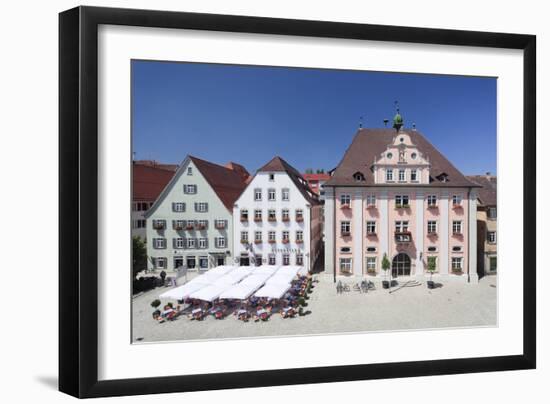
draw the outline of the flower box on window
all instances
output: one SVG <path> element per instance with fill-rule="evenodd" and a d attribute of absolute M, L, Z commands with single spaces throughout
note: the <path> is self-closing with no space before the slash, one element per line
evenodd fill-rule
<path fill-rule="evenodd" d="M 244 239 L 242 239 L 240 240 L 241 244 L 248 244 L 248 240 Z"/>
<path fill-rule="evenodd" d="M 341 207 L 342 210 L 350 210 L 351 208 L 350 204 L 342 204 Z"/>
<path fill-rule="evenodd" d="M 256 244 L 261 244 L 262 242 L 262 240 L 260 239 L 255 239 L 254 242 Z"/>
<path fill-rule="evenodd" d="M 155 222 L 157 223 L 153 223 L 153 228 L 156 230 L 161 230 L 165 228 L 165 224 L 162 222 Z"/>
<path fill-rule="evenodd" d="M 187 224 L 185 228 L 187 230 L 192 230 L 194 229 L 194 225 L 192 224 Z"/>
<path fill-rule="evenodd" d="M 268 220 L 270 222 L 276 222 L 276 218 L 274 217 L 269 217 Z"/>
<path fill-rule="evenodd" d="M 374 209 L 376 208 L 376 204 L 368 204 L 367 207 L 367 209 Z"/>
<path fill-rule="evenodd" d="M 276 240 L 272 239 L 271 239 L 267 242 L 270 244 L 275 244 L 276 242 Z"/>
<path fill-rule="evenodd" d="M 197 225 L 196 228 L 198 230 L 204 230 L 206 229 L 206 225 Z"/>
<path fill-rule="evenodd" d="M 289 222 L 290 220 L 291 219 L 287 216 L 285 217 L 284 215 L 282 218 L 283 223 L 284 222 Z"/>
<path fill-rule="evenodd" d="M 428 204 L 428 209 L 436 209 L 438 207 L 437 204 Z"/>
<path fill-rule="evenodd" d="M 248 217 L 241 216 L 240 221 L 243 222 L 248 222 Z"/>
<path fill-rule="evenodd" d="M 289 243 L 289 239 L 283 239 L 282 242 L 284 244 L 288 244 Z"/>
<path fill-rule="evenodd" d="M 377 235 L 376 231 L 367 231 L 367 237 L 373 237 Z"/>
<path fill-rule="evenodd" d="M 297 239 L 296 242 L 296 244 L 303 244 L 304 240 L 303 242 L 303 239 Z"/>
<path fill-rule="evenodd" d="M 296 222 L 303 222 L 304 220 L 303 216 L 296 216 Z"/>
<path fill-rule="evenodd" d="M 221 229 L 225 229 L 226 225 L 225 227 L 225 223 L 217 223 L 215 226 L 215 228 L 221 230 Z"/>
<path fill-rule="evenodd" d="M 173 227 L 174 230 L 179 231 L 183 230 L 184 226 L 180 224 L 174 224 Z"/>
<path fill-rule="evenodd" d="M 342 231 L 341 233 L 342 237 L 349 237 L 351 234 L 351 232 L 347 231 Z"/>
<path fill-rule="evenodd" d="M 260 217 L 254 217 L 254 222 L 261 222 L 262 220 L 262 218 Z"/>
<path fill-rule="evenodd" d="M 462 204 L 460 203 L 453 203 L 452 205 L 452 209 L 458 209 L 462 208 Z"/>

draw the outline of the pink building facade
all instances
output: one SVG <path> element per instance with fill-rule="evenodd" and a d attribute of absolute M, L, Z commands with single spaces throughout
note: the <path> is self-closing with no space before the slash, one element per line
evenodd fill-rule
<path fill-rule="evenodd" d="M 428 260 L 435 260 L 436 271 L 434 276 L 456 276 L 472 282 L 477 282 L 476 257 L 476 225 L 477 185 L 466 178 L 416 130 L 402 130 L 399 124 L 396 129 L 360 129 L 339 165 L 325 185 L 325 270 L 338 276 L 387 276 L 382 269 L 382 261 L 385 254 L 391 264 L 389 271 L 395 277 L 424 277 L 427 273 Z"/>

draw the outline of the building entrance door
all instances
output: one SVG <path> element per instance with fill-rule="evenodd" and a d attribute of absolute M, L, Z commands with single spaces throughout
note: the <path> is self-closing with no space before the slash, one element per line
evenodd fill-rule
<path fill-rule="evenodd" d="M 184 261 L 183 257 L 179 256 L 175 257 L 174 258 L 174 269 L 177 270 L 179 269 L 177 268 L 183 267 L 184 263 Z"/>
<path fill-rule="evenodd" d="M 249 258 L 248 254 L 242 254 L 240 257 L 240 266 L 250 266 L 250 256 Z"/>
<path fill-rule="evenodd" d="M 405 276 L 410 276 L 411 272 L 411 261 L 408 255 L 404 253 L 400 253 L 393 258 L 392 265 L 392 277 Z"/>
<path fill-rule="evenodd" d="M 225 265 L 225 258 L 223 257 L 217 257 L 216 260 L 216 265 L 219 266 Z"/>

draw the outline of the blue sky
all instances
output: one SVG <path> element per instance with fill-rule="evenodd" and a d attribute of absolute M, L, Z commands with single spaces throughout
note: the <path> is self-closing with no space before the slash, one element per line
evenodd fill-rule
<path fill-rule="evenodd" d="M 357 130 L 362 115 L 364 127 L 384 127 L 383 118 L 391 119 L 395 113 L 394 101 L 398 100 L 406 128 L 416 123 L 416 128 L 465 174 L 496 173 L 496 78 L 490 78 L 311 69 L 283 68 L 142 61 L 132 61 L 133 145 L 136 159 L 152 159 L 168 163 L 180 163 L 188 153 L 220 164 L 230 161 L 240 162 L 252 173 L 276 155 L 280 155 L 299 170 L 323 168 L 327 170 L 337 165 Z"/>

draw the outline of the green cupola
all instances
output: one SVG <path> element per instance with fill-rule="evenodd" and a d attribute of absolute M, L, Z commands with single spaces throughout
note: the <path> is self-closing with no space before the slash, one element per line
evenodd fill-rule
<path fill-rule="evenodd" d="M 395 103 L 396 107 L 396 113 L 393 119 L 393 128 L 395 128 L 398 133 L 399 131 L 403 125 L 403 119 L 400 113 L 400 112 L 397 100 Z"/>

